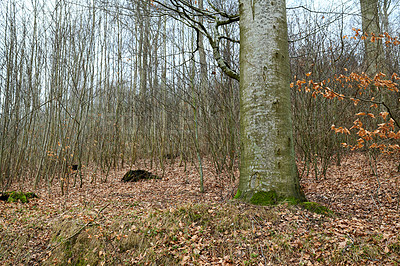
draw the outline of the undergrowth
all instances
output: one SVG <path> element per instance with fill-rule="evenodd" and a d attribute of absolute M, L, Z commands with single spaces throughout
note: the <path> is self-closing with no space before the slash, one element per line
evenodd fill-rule
<path fill-rule="evenodd" d="M 140 264 L 171 265 L 195 263 L 202 264 L 207 262 L 230 263 L 242 262 L 239 265 L 250 265 L 269 262 L 276 264 L 317 262 L 325 264 L 348 263 L 362 263 L 366 261 L 381 258 L 383 253 L 378 245 L 366 238 L 351 239 L 344 235 L 339 236 L 327 231 L 316 231 L 315 226 L 321 226 L 326 222 L 331 223 L 333 218 L 318 213 L 333 214 L 325 207 L 311 203 L 300 207 L 286 204 L 266 207 L 244 205 L 243 203 L 233 202 L 222 205 L 210 204 L 187 205 L 163 210 L 155 209 L 143 216 L 131 209 L 122 219 L 117 217 L 111 221 L 99 220 L 85 226 L 76 219 L 71 219 L 54 226 L 51 246 L 55 247 L 51 255 L 47 260 L 48 264 L 98 265 L 121 264 Z M 306 221 L 302 218 L 292 219 L 300 216 L 313 218 Z M 391 246 L 394 253 L 398 248 L 399 244 Z M 302 208 L 311 209 L 317 213 L 306 211 Z M 304 227 L 313 229 L 304 231 Z"/>

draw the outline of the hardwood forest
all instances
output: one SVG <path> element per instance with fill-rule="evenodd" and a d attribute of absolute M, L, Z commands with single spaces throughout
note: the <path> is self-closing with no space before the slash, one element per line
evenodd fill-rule
<path fill-rule="evenodd" d="M 26 1 L 4 0 L 0 7 L 0 265 L 367 265 L 398 265 L 400 261 L 400 39 L 400 0 L 353 0 L 340 2 L 295 0 L 131 0 Z"/>

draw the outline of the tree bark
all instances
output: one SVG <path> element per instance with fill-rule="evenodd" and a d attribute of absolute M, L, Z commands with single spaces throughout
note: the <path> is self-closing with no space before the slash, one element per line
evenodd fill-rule
<path fill-rule="evenodd" d="M 240 16 L 240 113 L 241 154 L 239 190 L 235 197 L 258 204 L 269 204 L 268 199 L 264 202 L 259 200 L 260 196 L 272 196 L 274 201 L 285 198 L 292 198 L 298 200 L 306 200 L 300 189 L 295 161 L 292 128 L 290 93 L 290 76 L 287 32 L 286 9 L 284 0 L 273 1 L 265 0 L 252 1 L 248 0 L 239 0 Z"/>
<path fill-rule="evenodd" d="M 382 41 L 377 39 L 373 40 L 373 36 L 379 37 L 380 33 L 379 17 L 378 6 L 378 0 L 360 0 L 361 11 L 362 17 L 362 23 L 363 33 L 368 37 L 364 41 L 365 50 L 364 57 L 364 63 L 366 67 L 366 72 L 368 75 L 373 77 L 375 75 L 379 72 L 386 72 L 382 69 L 383 65 L 383 54 Z"/>

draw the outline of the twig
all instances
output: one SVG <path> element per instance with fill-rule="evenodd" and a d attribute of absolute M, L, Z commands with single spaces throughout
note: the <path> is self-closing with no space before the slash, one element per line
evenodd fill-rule
<path fill-rule="evenodd" d="M 379 211 L 379 209 L 378 205 L 377 205 L 375 200 L 372 195 L 370 195 L 371 199 L 372 199 L 377 210 Z"/>
<path fill-rule="evenodd" d="M 347 249 L 355 245 L 353 244 L 355 243 L 353 239 L 350 235 L 346 234 L 346 235 L 352 242 L 351 244 L 347 244 L 341 252 L 343 254 L 346 250 L 347 252 Z"/>
<path fill-rule="evenodd" d="M 265 265 L 267 265 L 267 261 L 263 251 L 262 245 L 260 243 L 259 246 L 260 244 L 261 253 L 264 259 L 265 263 Z"/>
<path fill-rule="evenodd" d="M 382 217 L 380 209 L 377 204 L 373 196 L 371 194 L 370 196 L 374 203 L 377 209 L 380 219 L 381 223 L 382 221 Z M 377 199 L 379 204 L 380 204 L 379 199 Z"/>

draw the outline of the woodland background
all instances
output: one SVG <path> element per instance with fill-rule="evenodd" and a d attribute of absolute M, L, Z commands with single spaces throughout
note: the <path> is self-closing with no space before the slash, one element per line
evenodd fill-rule
<path fill-rule="evenodd" d="M 204 58 L 199 57 L 197 32 L 176 20 L 151 1 L 119 2 L 101 2 L 35 1 L 24 3 L 17 1 L 4 1 L 2 5 L 1 85 L 0 181 L 4 191 L 13 181 L 35 180 L 36 185 L 43 182 L 50 186 L 56 178 L 65 178 L 67 165 L 78 164 L 84 168 L 93 165 L 105 178 L 110 169 L 131 165 L 140 158 L 150 158 L 152 163 L 164 169 L 167 158 L 179 160 L 183 163 L 194 161 L 199 165 L 204 155 L 211 160 L 217 171 L 233 171 L 234 162 L 239 156 L 239 100 L 238 83 L 222 73 L 216 65 L 211 49 L 204 38 Z M 363 41 L 360 37 L 361 15 L 358 4 L 349 1 L 340 5 L 312 4 L 293 2 L 288 4 L 288 27 L 293 81 L 306 79 L 316 82 L 327 81 L 326 87 L 350 97 L 358 94 L 360 78 L 350 78 L 350 73 L 361 74 L 369 68 L 364 59 Z M 351 137 L 332 134 L 331 125 L 338 125 L 350 128 L 357 112 L 369 110 L 371 103 L 361 103 L 356 106 L 350 101 L 332 100 L 299 90 L 297 86 L 293 86 L 292 95 L 296 149 L 299 160 L 315 169 L 317 176 L 324 176 L 327 167 L 334 159 L 338 164 L 344 151 L 340 143 L 357 140 L 357 136 Z M 232 69 L 238 70 L 239 44 L 234 41 L 238 39 L 238 22 L 221 27 L 220 53 Z M 382 1 L 379 12 L 382 30 L 395 38 L 399 18 L 397 1 Z M 383 46 L 384 55 L 381 61 L 382 72 L 388 75 L 399 72 L 399 46 L 391 41 Z M 372 96 L 384 97 L 395 115 L 398 106 L 397 93 L 384 89 Z M 238 12 L 236 1 L 214 1 L 216 6 L 232 15 Z M 212 21 L 204 21 L 205 27 L 212 27 Z M 348 76 L 350 80 L 342 80 L 341 74 Z M 378 121 L 364 121 L 373 125 Z M 375 72 L 368 78 L 373 81 Z"/>

